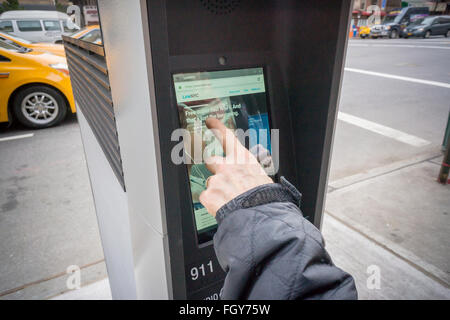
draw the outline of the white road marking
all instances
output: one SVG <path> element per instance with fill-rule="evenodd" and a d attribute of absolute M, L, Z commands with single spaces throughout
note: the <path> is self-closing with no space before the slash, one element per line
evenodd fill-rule
<path fill-rule="evenodd" d="M 389 39 L 385 38 L 379 39 L 363 39 L 375 42 L 381 41 L 386 42 L 400 42 L 407 43 L 415 41 L 413 42 L 450 42 L 450 40 L 445 37 L 428 38 L 412 37 L 411 36 L 406 39 L 405 38 L 395 39 Z"/>
<path fill-rule="evenodd" d="M 450 41 L 424 41 L 418 40 L 398 41 L 393 41 L 387 40 L 389 41 L 378 41 L 367 43 L 370 44 L 392 44 L 403 45 L 418 44 L 423 45 L 427 44 L 438 45 L 436 44 L 450 45 Z"/>
<path fill-rule="evenodd" d="M 437 37 L 423 38 L 410 36 L 410 37 L 406 39 L 404 38 L 390 39 L 392 38 L 380 38 L 374 39 L 370 38 L 364 39 L 352 38 L 348 40 L 351 42 L 377 42 L 381 41 L 396 42 L 408 42 L 412 41 L 431 42 L 437 42 L 435 41 L 444 42 L 450 42 L 446 37 Z"/>
<path fill-rule="evenodd" d="M 400 76 L 389 74 L 370 71 L 366 70 L 351 68 L 345 68 L 345 71 L 347 71 L 359 73 L 369 75 L 382 77 L 406 81 L 423 84 L 441 87 L 450 89 L 450 83 L 439 82 L 435 81 L 425 80 L 415 78 Z"/>
<path fill-rule="evenodd" d="M 34 134 L 32 133 L 28 134 L 26 134 L 20 135 L 12 136 L 1 138 L 0 137 L 0 142 L 5 141 L 20 139 L 25 138 L 29 138 L 34 136 Z"/>
<path fill-rule="evenodd" d="M 388 47 L 407 48 L 418 48 L 437 49 L 443 49 L 450 50 L 450 45 L 449 47 L 439 46 L 418 45 L 406 45 L 388 44 L 349 44 L 349 46 L 358 47 Z"/>
<path fill-rule="evenodd" d="M 416 147 L 422 147 L 431 143 L 426 140 L 420 138 L 403 132 L 368 120 L 357 117 L 343 112 L 338 112 L 338 119 L 345 122 L 362 128 L 379 134 L 396 140 L 409 145 Z"/>

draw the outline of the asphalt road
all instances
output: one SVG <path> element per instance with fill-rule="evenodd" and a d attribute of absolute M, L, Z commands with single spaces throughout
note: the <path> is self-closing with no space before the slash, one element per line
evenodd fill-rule
<path fill-rule="evenodd" d="M 71 116 L 59 127 L 36 131 L 31 131 L 16 125 L 10 127 L 0 126 L 0 231 L 0 298 L 45 298 L 65 290 L 66 270 L 71 264 L 82 267 L 83 284 L 106 277 L 103 256 L 78 125 L 75 117 Z M 350 40 L 346 64 L 340 104 L 340 113 L 336 128 L 330 178 L 333 181 L 436 150 L 441 145 L 450 106 L 450 82 L 450 40 L 443 38 L 426 39 L 368 40 Z M 31 135 L 13 140 L 4 139 L 25 134 Z M 405 79 L 392 79 L 399 76 Z M 382 73 L 376 75 L 369 72 Z"/>
<path fill-rule="evenodd" d="M 15 125 L 11 128 L 2 127 L 0 131 L 0 152 L 1 156 L 0 177 L 0 298 L 42 298 L 51 296 L 65 290 L 66 269 L 72 265 L 80 266 L 81 270 L 89 266 L 103 263 L 103 255 L 84 156 L 79 128 L 75 116 L 71 115 L 61 126 L 44 130 L 30 131 Z M 33 136 L 15 140 L 1 141 L 3 138 L 31 133 Z M 96 267 L 94 278 L 105 277 L 104 266 Z M 90 273 L 82 282 L 93 280 Z"/>
<path fill-rule="evenodd" d="M 346 68 L 373 72 L 447 84 L 447 88 L 439 86 L 377 76 L 351 71 L 345 71 L 344 76 L 339 111 L 427 141 L 429 145 L 417 146 L 401 142 L 391 137 L 368 130 L 366 125 L 359 126 L 343 121 L 337 121 L 330 177 L 331 181 L 428 152 L 437 145 L 442 143 L 450 105 L 450 40 L 441 37 L 430 39 L 350 40 L 347 53 Z"/>

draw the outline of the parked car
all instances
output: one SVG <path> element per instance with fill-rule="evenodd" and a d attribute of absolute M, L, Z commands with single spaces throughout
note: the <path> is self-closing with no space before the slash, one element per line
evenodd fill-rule
<path fill-rule="evenodd" d="M 90 25 L 71 35 L 71 37 L 85 41 L 97 44 L 102 44 L 102 37 L 99 25 Z"/>
<path fill-rule="evenodd" d="M 389 36 L 389 32 L 386 26 L 385 26 L 381 24 L 378 24 L 371 27 L 370 30 L 369 36 L 372 38 L 376 39 L 377 38 L 387 37 Z"/>
<path fill-rule="evenodd" d="M 406 27 L 408 25 L 418 19 L 423 18 L 429 15 L 429 7 L 406 7 L 401 10 L 394 10 L 388 13 L 381 25 L 376 25 L 371 28 L 370 36 L 373 38 L 383 37 L 396 38 L 403 35 L 403 31 Z"/>
<path fill-rule="evenodd" d="M 100 28 L 99 25 L 95 24 L 97 25 L 90 25 L 86 26 L 83 28 L 77 31 L 70 35 L 72 37 L 77 39 L 95 30 Z"/>
<path fill-rule="evenodd" d="M 371 28 L 372 27 L 366 26 L 361 26 L 359 29 L 359 34 L 360 38 L 364 39 L 369 37 L 370 36 Z"/>
<path fill-rule="evenodd" d="M 419 37 L 428 38 L 433 35 L 442 35 L 446 37 L 450 37 L 450 16 L 432 16 L 419 20 L 414 23 L 410 24 L 404 31 L 404 38 L 413 37 Z"/>
<path fill-rule="evenodd" d="M 54 54 L 60 56 L 65 57 L 64 47 L 62 44 L 40 43 L 34 43 L 30 41 L 13 36 L 9 34 L 0 32 L 0 40 L 12 44 L 23 47 L 42 52 L 46 52 Z"/>
<path fill-rule="evenodd" d="M 24 10 L 6 11 L 0 15 L 0 32 L 6 32 L 18 37 L 34 42 L 41 42 L 62 43 L 61 35 L 69 35 L 80 29 L 79 27 L 72 22 L 67 14 L 55 11 Z"/>
<path fill-rule="evenodd" d="M 11 122 L 13 118 L 29 128 L 46 128 L 60 123 L 65 117 L 68 112 L 76 112 L 66 59 L 62 57 L 17 46 L 0 40 L 0 122 Z"/>

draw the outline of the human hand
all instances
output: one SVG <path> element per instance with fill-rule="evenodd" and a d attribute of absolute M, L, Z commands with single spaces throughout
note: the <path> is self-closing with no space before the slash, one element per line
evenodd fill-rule
<path fill-rule="evenodd" d="M 256 144 L 248 150 L 255 156 L 257 160 L 263 168 L 266 173 L 270 176 L 275 174 L 275 169 L 273 160 L 271 155 L 269 151 L 265 147 L 260 144 Z"/>
<path fill-rule="evenodd" d="M 206 185 L 207 189 L 200 194 L 199 200 L 211 215 L 215 216 L 217 211 L 224 205 L 241 194 L 251 189 L 264 184 L 273 183 L 272 179 L 267 175 L 255 156 L 244 147 L 234 135 L 221 121 L 214 118 L 207 118 L 206 123 L 207 127 L 213 132 L 222 145 L 226 157 L 213 156 L 205 160 L 206 165 L 208 169 L 213 175 L 208 178 Z"/>

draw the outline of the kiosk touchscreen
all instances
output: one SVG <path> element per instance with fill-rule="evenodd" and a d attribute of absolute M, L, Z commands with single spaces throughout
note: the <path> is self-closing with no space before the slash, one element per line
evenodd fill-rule
<path fill-rule="evenodd" d="M 268 107 L 264 74 L 264 68 L 253 68 L 217 71 L 173 74 L 173 80 L 181 129 L 187 130 L 184 139 L 184 150 L 186 165 L 188 172 L 198 242 L 199 246 L 212 240 L 217 227 L 217 222 L 207 211 L 199 201 L 199 196 L 206 188 L 206 180 L 211 175 L 203 161 L 210 156 L 224 156 L 222 147 L 211 131 L 206 128 L 205 121 L 208 117 L 213 117 L 221 120 L 230 129 L 241 129 L 249 138 L 243 142 L 251 150 L 256 146 L 265 148 L 270 153 L 271 148 Z"/>

